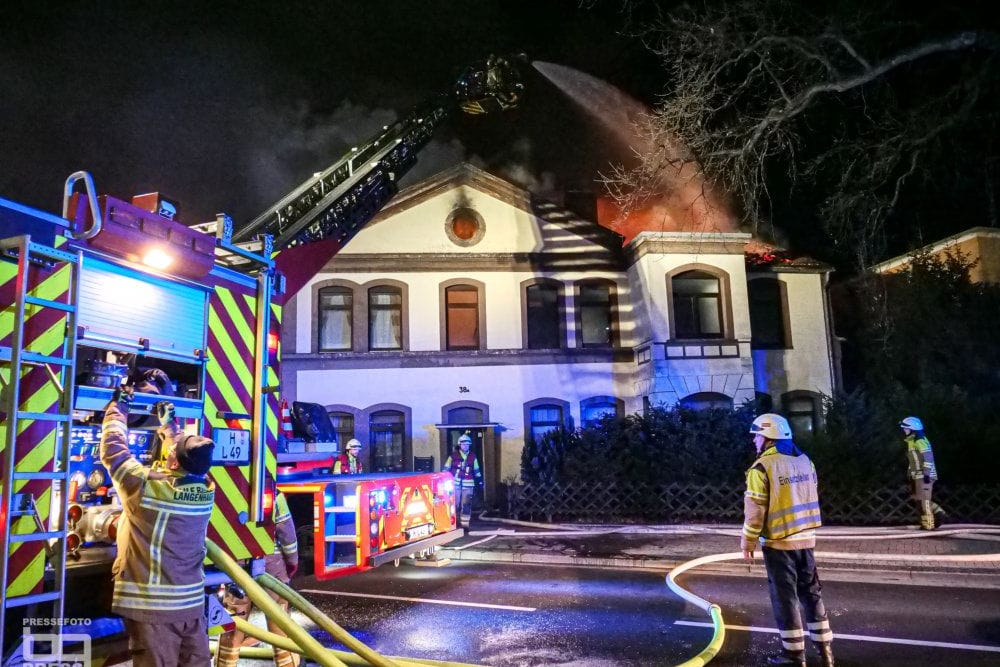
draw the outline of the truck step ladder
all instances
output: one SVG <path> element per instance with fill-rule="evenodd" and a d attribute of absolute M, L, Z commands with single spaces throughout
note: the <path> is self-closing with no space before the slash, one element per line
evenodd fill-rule
<path fill-rule="evenodd" d="M 0 346 L 0 408 L 7 416 L 2 431 L 2 506 L 8 508 L 0 522 L 0 627 L 6 627 L 6 611 L 12 608 L 51 602 L 53 606 L 53 618 L 63 618 L 67 549 L 67 520 L 71 434 L 77 336 L 77 307 L 82 257 L 79 251 L 68 252 L 33 242 L 28 235 L 0 240 L 0 257 L 17 262 L 12 332 L 9 347 Z M 11 547 L 28 542 L 43 542 L 47 557 L 47 572 L 42 576 L 43 592 L 7 595 Z M 26 421 L 44 421 L 56 424 L 51 471 L 27 470 L 17 451 L 17 435 Z M 32 316 L 44 311 L 55 311 L 65 322 L 65 337 L 60 347 L 50 354 L 30 349 L 31 341 L 25 342 L 25 322 L 30 308 Z M 22 409 L 22 377 L 33 368 L 43 367 L 57 392 L 58 401 L 57 410 L 43 412 Z M 43 267 L 57 270 L 68 266 L 68 289 L 65 301 L 42 298 L 29 283 L 29 272 L 32 267 Z M 21 488 L 25 482 L 43 482 L 50 493 L 49 526 L 45 526 L 35 501 L 41 494 L 15 491 L 15 483 Z M 33 517 L 33 530 L 12 534 L 12 530 L 22 517 Z M 48 572 L 52 575 L 51 586 L 44 585 Z"/>

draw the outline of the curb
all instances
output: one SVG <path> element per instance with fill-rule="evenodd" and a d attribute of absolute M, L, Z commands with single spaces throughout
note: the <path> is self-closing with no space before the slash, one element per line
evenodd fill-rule
<path fill-rule="evenodd" d="M 1000 589 L 1000 568 L 985 567 L 978 569 L 918 568 L 908 564 L 894 566 L 883 563 L 869 567 L 857 567 L 857 563 L 817 558 L 822 579 L 829 581 L 906 585 L 943 586 L 961 588 Z M 574 556 L 561 554 L 501 550 L 451 549 L 444 547 L 439 550 L 440 556 L 456 561 L 535 565 L 566 565 L 585 567 L 652 570 L 666 572 L 691 559 Z M 767 575 L 759 558 L 749 573 L 746 565 L 733 563 L 708 564 L 697 569 L 699 573 L 717 575 L 751 577 Z"/>

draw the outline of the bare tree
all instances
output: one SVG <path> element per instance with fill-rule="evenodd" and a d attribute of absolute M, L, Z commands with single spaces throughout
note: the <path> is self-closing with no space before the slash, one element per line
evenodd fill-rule
<path fill-rule="evenodd" d="M 812 208 L 798 213 L 864 268 L 883 252 L 884 224 L 894 216 L 905 215 L 907 197 L 922 184 L 940 178 L 941 160 L 959 136 L 994 141 L 999 76 L 996 59 L 998 40 L 993 32 L 963 28 L 962 16 L 954 14 L 937 24 L 904 20 L 906 8 L 879 7 L 876 14 L 865 12 L 859 2 L 840 5 L 838 13 L 819 15 L 811 4 L 784 0 L 740 0 L 650 13 L 659 3 L 625 2 L 637 33 L 662 60 L 668 78 L 667 91 L 639 129 L 646 143 L 637 145 L 637 167 L 617 167 L 604 177 L 607 188 L 625 210 L 634 209 L 663 188 L 671 174 L 698 172 L 705 182 L 728 193 L 738 205 L 743 222 L 758 230 L 775 221 L 778 209 L 787 213 L 798 193 L 809 192 Z"/>

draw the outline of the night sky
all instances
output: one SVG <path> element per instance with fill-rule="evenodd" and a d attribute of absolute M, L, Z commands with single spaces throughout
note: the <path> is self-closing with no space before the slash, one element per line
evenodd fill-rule
<path fill-rule="evenodd" d="M 623 36 L 622 6 L 664 9 L 670 2 L 471 0 L 252 3 L 212 2 L 136 7 L 137 3 L 15 2 L 0 9 L 0 196 L 50 211 L 59 211 L 64 178 L 78 169 L 92 172 L 99 192 L 124 197 L 157 190 L 179 202 L 179 218 L 188 224 L 210 220 L 222 210 L 239 222 L 251 219 L 307 177 L 327 167 L 345 151 L 424 100 L 449 89 L 467 65 L 492 53 L 526 52 L 531 59 L 603 79 L 647 106 L 668 88 L 663 66 L 636 39 Z M 420 155 L 418 165 L 401 181 L 404 187 L 465 159 L 540 194 L 570 189 L 599 189 L 596 179 L 608 166 L 629 156 L 629 150 L 597 116 L 616 112 L 619 105 L 574 99 L 535 68 L 522 68 L 527 89 L 520 109 L 499 117 L 470 117 L 456 112 Z M 922 181 L 913 180 L 888 229 L 888 255 L 997 218 L 1000 178 L 995 107 L 988 96 L 976 101 L 984 119 L 950 136 L 945 151 L 924 162 L 940 170 Z M 997 27 L 988 3 L 966 0 L 926 9 L 897 0 L 886 0 L 888 22 L 913 43 L 936 32 Z M 796 195 L 774 205 L 774 222 L 800 251 L 833 262 L 810 206 L 821 200 L 824 183 L 798 188 Z M 921 86 L 952 79 L 962 70 L 947 64 L 925 76 L 919 69 L 891 96 L 922 99 Z M 832 114 L 810 125 L 816 133 L 841 121 L 835 104 Z M 833 2 L 839 12 L 867 5 L 859 0 Z"/>
<path fill-rule="evenodd" d="M 0 196 L 51 211 L 59 210 L 63 179 L 80 168 L 92 172 L 99 192 L 124 196 L 157 190 L 179 201 L 181 219 L 191 224 L 211 219 L 221 210 L 247 221 L 315 171 L 321 171 L 349 148 L 427 98 L 448 90 L 466 65 L 491 53 L 526 52 L 531 59 L 567 66 L 614 83 L 635 97 L 650 101 L 661 85 L 659 65 L 636 43 L 615 34 L 621 22 L 614 6 L 585 9 L 574 2 L 520 2 L 493 0 L 469 2 L 206 3 L 168 10 L 131 7 L 123 3 L 7 3 L 0 42 Z M 403 186 L 466 159 L 536 191 L 593 186 L 597 173 L 625 152 L 612 136 L 551 82 L 525 66 L 526 100 L 521 109 L 501 117 L 468 117 L 457 112 L 421 155 Z"/>

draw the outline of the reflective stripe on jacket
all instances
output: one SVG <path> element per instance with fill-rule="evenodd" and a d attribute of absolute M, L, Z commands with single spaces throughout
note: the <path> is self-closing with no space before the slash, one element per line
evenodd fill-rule
<path fill-rule="evenodd" d="M 477 460 L 470 450 L 469 454 L 464 454 L 460 448 L 454 451 L 445 462 L 443 470 L 450 471 L 454 478 L 460 482 L 461 486 L 468 488 L 474 488 L 477 483 L 481 481 L 482 477 L 481 471 Z"/>
<path fill-rule="evenodd" d="M 795 449 L 796 454 L 780 453 L 776 447 L 769 447 L 755 462 L 747 474 L 747 489 L 745 495 L 745 520 L 743 532 L 748 539 L 755 539 L 759 536 L 765 546 L 784 549 L 812 548 L 815 544 L 815 529 L 821 525 L 821 518 L 815 467 L 807 456 Z"/>
<path fill-rule="evenodd" d="M 115 578 L 112 609 L 121 616 L 141 622 L 182 622 L 203 614 L 205 537 L 214 502 L 214 485 L 202 476 L 181 476 L 165 471 L 154 471 L 138 462 L 128 449 L 126 418 L 113 403 L 105 413 L 100 448 L 101 461 L 107 468 L 124 507 L 117 529 L 117 556 L 112 570 Z"/>
<path fill-rule="evenodd" d="M 363 472 L 363 465 L 359 458 L 353 456 L 345 452 L 338 457 L 334 462 L 333 470 L 333 474 L 359 474 Z"/>
<path fill-rule="evenodd" d="M 275 497 L 274 509 L 272 513 L 275 526 L 275 547 L 274 552 L 265 558 L 265 570 L 270 574 L 286 582 L 290 579 L 288 572 L 296 567 L 298 563 L 298 555 L 296 530 L 288 504 L 287 498 L 282 492 L 278 491 Z"/>
<path fill-rule="evenodd" d="M 933 451 L 929 440 L 925 437 L 917 438 L 913 433 L 905 438 L 907 446 L 908 468 L 910 479 L 917 479 L 927 476 L 932 480 L 937 480 L 937 474 Z"/>

